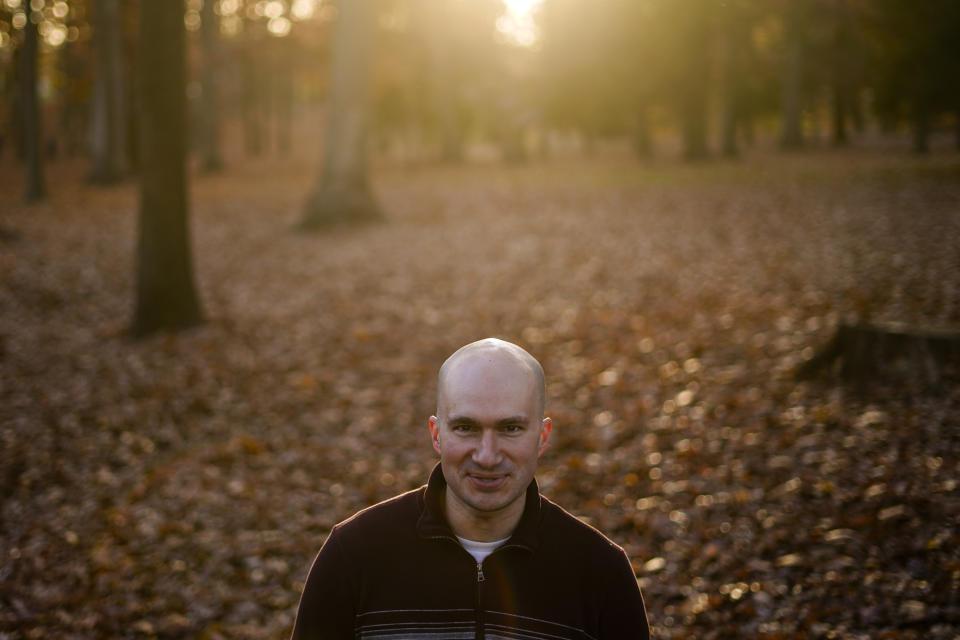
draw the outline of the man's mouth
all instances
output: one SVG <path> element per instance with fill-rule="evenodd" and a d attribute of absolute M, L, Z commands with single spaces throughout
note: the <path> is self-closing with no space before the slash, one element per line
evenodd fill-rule
<path fill-rule="evenodd" d="M 497 489 L 505 483 L 507 478 L 507 474 L 474 474 L 470 473 L 468 477 L 471 483 L 477 488 L 483 490 L 492 490 Z"/>

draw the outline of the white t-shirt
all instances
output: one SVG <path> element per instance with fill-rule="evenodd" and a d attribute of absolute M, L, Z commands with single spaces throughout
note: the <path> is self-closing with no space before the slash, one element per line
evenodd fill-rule
<path fill-rule="evenodd" d="M 506 543 L 509 538 L 490 542 L 481 542 L 470 540 L 457 536 L 458 540 L 461 544 L 475 559 L 478 564 L 482 563 L 484 559 L 496 549 Z"/>

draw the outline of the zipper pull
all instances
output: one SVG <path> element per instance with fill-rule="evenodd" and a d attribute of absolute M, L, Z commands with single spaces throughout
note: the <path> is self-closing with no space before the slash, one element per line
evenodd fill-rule
<path fill-rule="evenodd" d="M 477 581 L 482 583 L 485 579 L 481 563 L 477 563 Z"/>

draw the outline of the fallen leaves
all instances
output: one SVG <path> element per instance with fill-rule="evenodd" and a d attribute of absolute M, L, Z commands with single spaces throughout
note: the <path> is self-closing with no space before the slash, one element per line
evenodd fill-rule
<path fill-rule="evenodd" d="M 386 225 L 306 237 L 290 231 L 312 176 L 298 166 L 277 166 L 267 175 L 229 175 L 196 181 L 194 216 L 198 277 L 211 322 L 197 330 L 132 343 L 121 335 L 132 297 L 133 190 L 83 190 L 82 207 L 71 194 L 35 210 L 6 202 L 0 223 L 18 233 L 0 252 L 0 416 L 2 420 L 0 632 L 14 636 L 276 638 L 287 636 L 307 567 L 330 528 L 355 510 L 424 482 L 434 461 L 425 420 L 435 409 L 435 371 L 449 353 L 470 340 L 493 334 L 527 345 L 544 362 L 554 434 L 538 475 L 544 492 L 624 545 L 638 574 L 657 638 L 953 638 L 960 618 L 958 392 L 932 398 L 880 387 L 857 397 L 825 380 L 799 383 L 791 375 L 840 320 L 857 311 L 903 321 L 960 319 L 960 250 L 956 245 L 960 183 L 940 169 L 956 160 L 814 154 L 799 158 L 762 156 L 729 167 L 630 167 L 604 160 L 572 166 L 385 169 L 378 176 L 377 191 L 392 216 Z"/>

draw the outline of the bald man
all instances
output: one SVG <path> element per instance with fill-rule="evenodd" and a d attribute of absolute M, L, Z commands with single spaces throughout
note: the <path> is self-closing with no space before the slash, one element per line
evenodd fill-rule
<path fill-rule="evenodd" d="M 538 459 L 547 446 L 553 424 L 544 415 L 545 384 L 543 371 L 537 360 L 519 346 L 497 339 L 486 339 L 463 346 L 446 360 L 439 371 L 437 414 L 429 418 L 430 439 L 440 458 L 426 485 L 366 509 L 334 527 L 315 559 L 303 591 L 292 637 L 296 640 L 392 639 L 643 640 L 650 638 L 643 600 L 633 571 L 623 549 L 540 494 L 534 476 Z"/>

